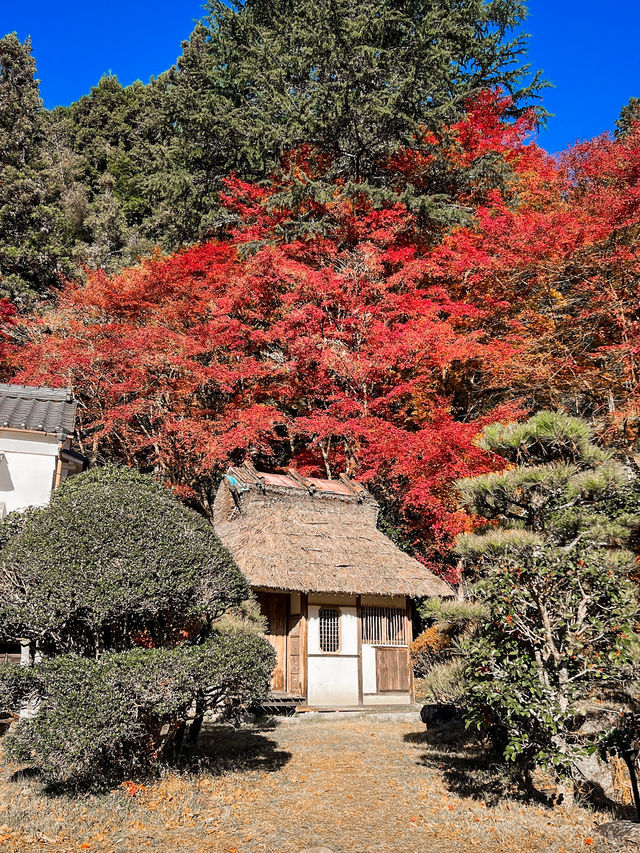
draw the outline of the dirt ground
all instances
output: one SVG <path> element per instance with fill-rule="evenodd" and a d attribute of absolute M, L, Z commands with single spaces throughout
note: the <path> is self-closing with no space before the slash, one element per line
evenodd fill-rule
<path fill-rule="evenodd" d="M 133 785 L 100 796 L 86 795 L 76 798 L 45 796 L 34 780 L 10 781 L 10 767 L 0 776 L 0 851 L 15 853 L 95 851 L 99 853 L 159 853 L 296 853 L 310 847 L 325 847 L 336 853 L 460 853 L 464 851 L 573 851 L 604 848 L 595 842 L 593 827 L 611 816 L 576 806 L 566 810 L 512 799 L 500 772 L 457 732 L 447 737 L 426 733 L 417 718 L 397 714 L 373 717 L 319 716 L 278 720 L 266 725 L 240 728 L 209 727 L 200 758 L 201 772 L 174 772 L 136 792 Z"/>

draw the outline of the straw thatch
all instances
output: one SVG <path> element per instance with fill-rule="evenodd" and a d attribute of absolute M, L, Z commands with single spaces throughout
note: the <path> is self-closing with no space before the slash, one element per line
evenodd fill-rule
<path fill-rule="evenodd" d="M 378 506 L 370 494 L 358 484 L 343 477 L 337 481 L 302 477 L 291 468 L 287 475 L 257 472 L 250 464 L 230 469 L 219 489 L 214 506 L 214 528 L 219 538 L 229 549 L 252 586 L 306 592 L 324 592 L 377 595 L 450 596 L 451 589 L 420 563 L 401 551 L 376 528 Z"/>

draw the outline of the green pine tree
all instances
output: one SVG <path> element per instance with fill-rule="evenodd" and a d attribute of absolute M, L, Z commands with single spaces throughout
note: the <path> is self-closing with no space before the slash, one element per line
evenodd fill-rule
<path fill-rule="evenodd" d="M 114 77 L 103 78 L 91 93 L 69 107 L 56 109 L 52 116 L 59 150 L 76 173 L 65 194 L 65 214 L 80 230 L 74 233 L 78 258 L 111 269 L 133 261 L 156 244 L 168 251 L 221 232 L 230 220 L 218 199 L 223 180 L 230 172 L 253 182 L 268 179 L 280 166 L 283 152 L 307 143 L 332 163 L 324 177 L 305 189 L 324 200 L 339 181 L 345 193 L 366 190 L 380 203 L 395 198 L 396 189 L 382 164 L 401 144 L 412 143 L 421 128 L 436 129 L 463 114 L 467 98 L 494 85 L 512 94 L 514 114 L 536 99 L 543 83 L 522 62 L 527 36 L 511 36 L 525 18 L 525 5 L 517 0 L 467 0 L 454 4 L 440 0 L 300 0 L 251 0 L 231 6 L 211 0 L 205 20 L 196 26 L 175 66 L 149 83 L 123 88 Z M 460 183 L 478 181 L 479 175 L 453 174 L 451 168 L 435 169 L 428 195 L 405 187 L 402 200 L 445 227 L 465 214 L 448 200 L 460 194 Z M 483 182 L 502 181 L 504 162 L 480 163 Z"/>
<path fill-rule="evenodd" d="M 332 165 L 326 177 L 327 184 L 339 178 L 348 192 L 353 183 L 381 197 L 392 195 L 391 179 L 381 165 L 400 145 L 415 144 L 415 137 L 423 128 L 439 132 L 443 125 L 462 116 L 467 100 L 490 87 L 500 87 L 512 96 L 514 115 L 536 98 L 543 84 L 539 74 L 531 75 L 521 60 L 527 37 L 510 35 L 525 18 L 525 5 L 517 0 L 469 0 L 453 4 L 444 0 L 261 0 L 234 3 L 231 8 L 221 0 L 209 0 L 208 47 L 216 94 L 223 96 L 230 128 L 241 146 L 234 146 L 238 173 L 263 176 L 278 163 L 283 151 L 305 144 L 330 157 Z M 434 182 L 433 196 L 448 189 Z M 317 193 L 329 192 L 329 187 L 318 186 Z"/>
<path fill-rule="evenodd" d="M 622 107 L 619 118 L 615 121 L 616 127 L 615 136 L 618 137 L 624 136 L 630 129 L 633 124 L 640 121 L 640 99 L 632 96 L 626 106 Z"/>
<path fill-rule="evenodd" d="M 0 296 L 8 298 L 19 306 L 27 305 L 58 287 L 62 279 L 70 270 L 67 231 L 59 205 L 61 188 L 47 154 L 45 118 L 29 39 L 22 44 L 15 33 L 0 39 Z"/>
<path fill-rule="evenodd" d="M 143 186 L 145 173 L 152 168 L 148 152 L 141 143 L 141 133 L 149 88 L 139 83 L 124 88 L 114 75 L 105 75 L 91 91 L 69 107 L 58 107 L 51 113 L 48 131 L 49 139 L 54 141 L 58 167 L 64 177 L 63 209 L 74 240 L 74 253 L 78 262 L 115 272 L 124 265 L 134 263 L 161 241 L 149 232 L 148 223 L 153 215 L 152 199 L 146 195 Z"/>
<path fill-rule="evenodd" d="M 466 723 L 488 733 L 499 748 L 527 774 L 538 763 L 554 769 L 566 795 L 572 790 L 568 782 L 574 762 L 594 745 L 576 735 L 577 721 L 588 706 L 592 692 L 622 683 L 633 649 L 636 592 L 628 576 L 636 564 L 632 547 L 640 522 L 638 511 L 640 488 L 637 478 L 594 443 L 588 423 L 557 412 L 541 412 L 524 423 L 487 427 L 481 446 L 511 464 L 505 471 L 462 480 L 458 485 L 465 506 L 488 523 L 476 533 L 459 537 L 458 550 L 476 584 L 472 592 L 486 612 L 466 648 Z"/>

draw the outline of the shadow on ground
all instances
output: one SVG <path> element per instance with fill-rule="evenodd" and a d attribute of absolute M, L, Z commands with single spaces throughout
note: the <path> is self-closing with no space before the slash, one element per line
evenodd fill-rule
<path fill-rule="evenodd" d="M 495 806 L 506 797 L 529 802 L 533 801 L 548 805 L 552 801 L 547 794 L 524 786 L 522 781 L 514 776 L 495 753 L 475 736 L 467 731 L 461 722 L 453 721 L 445 724 L 434 725 L 423 732 L 411 733 L 404 736 L 405 742 L 424 747 L 425 751 L 418 756 L 417 763 L 430 768 L 436 768 L 442 771 L 447 789 L 459 796 L 483 801 L 489 806 Z"/>
<path fill-rule="evenodd" d="M 232 771 L 259 770 L 263 772 L 276 772 L 287 764 L 292 756 L 290 752 L 280 749 L 277 743 L 266 734 L 275 727 L 268 723 L 260 726 L 238 728 L 231 725 L 215 724 L 205 724 L 200 734 L 197 745 L 192 748 L 186 748 L 177 762 L 189 769 L 194 768 L 215 774 Z"/>
<path fill-rule="evenodd" d="M 410 733 L 404 736 L 403 741 L 425 749 L 417 758 L 417 763 L 426 767 L 439 769 L 442 773 L 448 790 L 459 796 L 482 801 L 488 806 L 495 807 L 505 798 L 525 803 L 535 803 L 548 807 L 554 805 L 555 789 L 550 780 L 548 787 L 535 786 L 528 780 L 516 774 L 487 743 L 466 729 L 460 720 L 431 726 L 423 732 Z M 609 798 L 600 786 L 590 783 L 578 793 L 578 800 L 584 805 L 608 811 L 616 818 L 634 819 L 635 814 L 633 807 L 622 804 Z"/>
<path fill-rule="evenodd" d="M 164 761 L 162 767 L 186 773 L 206 773 L 217 775 L 233 771 L 249 771 L 276 772 L 287 764 L 293 755 L 289 752 L 281 749 L 267 734 L 276 727 L 267 721 L 264 725 L 239 728 L 230 724 L 204 724 L 196 745 L 190 745 L 186 739 L 180 749 Z M 116 769 L 116 773 L 77 779 L 67 783 L 48 783 L 43 785 L 42 791 L 52 797 L 75 797 L 79 793 L 102 793 L 120 786 L 123 776 Z M 6 778 L 11 782 L 37 781 L 42 775 L 38 768 L 27 766 L 19 769 Z M 136 778 L 136 782 L 145 783 L 157 778 L 157 772 L 140 773 Z"/>
<path fill-rule="evenodd" d="M 635 808 L 631 805 L 626 805 L 610 798 L 601 786 L 595 783 L 589 782 L 578 795 L 579 803 L 605 811 L 610 812 L 613 819 L 620 820 L 630 820 L 635 822 L 637 819 Z"/>

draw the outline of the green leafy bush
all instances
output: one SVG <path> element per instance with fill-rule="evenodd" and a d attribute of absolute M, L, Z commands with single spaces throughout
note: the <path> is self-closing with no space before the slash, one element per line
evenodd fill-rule
<path fill-rule="evenodd" d="M 124 652 L 104 654 L 99 660 L 63 655 L 22 670 L 19 678 L 15 679 L 17 667 L 10 667 L 0 680 L 0 690 L 12 683 L 14 692 L 23 701 L 37 697 L 42 707 L 33 718 L 22 721 L 4 740 L 4 750 L 10 760 L 26 762 L 35 760 L 48 782 L 82 784 L 94 780 L 115 779 L 149 770 L 166 755 L 177 735 L 181 735 L 193 703 L 206 707 L 236 708 L 249 705 L 263 697 L 267 689 L 274 662 L 273 649 L 258 636 L 216 635 L 199 646 L 151 649 L 134 649 Z"/>
<path fill-rule="evenodd" d="M 580 558 L 570 559 L 547 553 L 524 560 L 504 560 L 500 565 L 488 569 L 475 591 L 484 603 L 487 615 L 467 644 L 466 669 L 468 688 L 464 701 L 467 724 L 488 733 L 503 750 L 505 757 L 528 769 L 538 765 L 554 768 L 560 777 L 569 774 L 572 764 L 589 746 L 571 735 L 580 702 L 596 685 L 619 677 L 629 658 L 630 637 L 636 608 L 632 586 L 620 572 L 604 568 L 597 556 L 588 562 Z"/>
<path fill-rule="evenodd" d="M 149 477 L 111 465 L 93 470 L 65 482 L 53 496 L 49 507 L 28 512 L 17 522 L 9 519 L 0 534 L 6 540 L 0 558 L 6 582 L 0 592 L 0 627 L 5 637 L 19 636 L 36 640 L 45 658 L 31 668 L 5 667 L 0 673 L 0 695 L 5 708 L 16 711 L 30 703 L 36 714 L 24 720 L 7 736 L 5 752 L 10 759 L 37 764 L 47 782 L 79 785 L 150 770 L 183 735 L 188 716 L 194 716 L 191 732 L 197 734 L 206 709 L 232 710 L 254 703 L 266 695 L 275 658 L 272 648 L 258 633 L 262 626 L 247 583 L 207 521 L 185 507 Z"/>
<path fill-rule="evenodd" d="M 196 635 L 206 636 L 216 619 L 249 596 L 249 586 L 226 549 L 219 543 L 208 521 L 178 502 L 169 491 L 155 483 L 152 478 L 122 467 L 106 466 L 66 480 L 54 494 L 48 507 L 30 512 L 0 553 L 4 581 L 0 589 L 0 631 L 5 638 L 26 637 L 37 640 L 46 653 L 98 654 L 102 649 L 127 649 L 144 637 L 150 644 L 165 645 L 189 624 Z M 16 525 L 11 519 L 4 525 Z"/>

